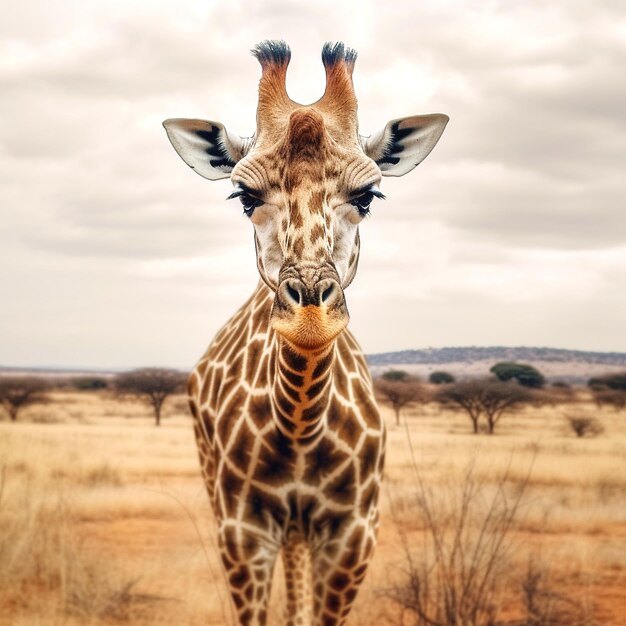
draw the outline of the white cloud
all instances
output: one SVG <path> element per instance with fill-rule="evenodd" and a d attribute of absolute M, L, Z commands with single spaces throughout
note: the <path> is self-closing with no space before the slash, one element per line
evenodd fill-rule
<path fill-rule="evenodd" d="M 0 23 L 0 169 L 2 318 L 2 361 L 9 364 L 138 365 L 152 363 L 190 366 L 215 331 L 246 297 L 257 281 L 251 231 L 235 203 L 226 203 L 229 181 L 211 184 L 187 170 L 168 144 L 160 122 L 170 116 L 217 118 L 242 135 L 253 133 L 258 67 L 247 51 L 262 38 L 285 38 L 294 50 L 287 84 L 293 98 L 308 103 L 322 95 L 324 78 L 319 56 L 323 41 L 343 40 L 360 51 L 355 76 L 362 130 L 368 134 L 398 115 L 442 111 L 452 120 L 432 156 L 410 176 L 383 182 L 388 201 L 374 205 L 373 216 L 362 228 L 363 250 L 359 276 L 347 294 L 354 331 L 369 352 L 432 345 L 509 343 L 624 350 L 626 212 L 623 208 L 623 165 L 626 154 L 626 94 L 622 76 L 626 58 L 626 12 L 618 3 L 570 1 L 546 3 L 402 2 L 391 7 L 374 2 L 195 2 L 79 2 L 63 0 L 53 6 L 43 2 L 13 5 Z"/>

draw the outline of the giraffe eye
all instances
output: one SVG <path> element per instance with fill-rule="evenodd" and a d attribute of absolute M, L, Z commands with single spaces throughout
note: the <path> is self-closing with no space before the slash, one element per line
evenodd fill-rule
<path fill-rule="evenodd" d="M 263 204 L 263 201 L 250 195 L 246 193 L 244 193 L 238 196 L 243 208 L 244 213 L 247 217 L 251 217 L 255 209 L 259 206 Z"/>
<path fill-rule="evenodd" d="M 364 217 L 370 213 L 370 207 L 372 200 L 373 202 L 374 194 L 372 191 L 367 191 L 351 201 L 351 204 L 356 207 L 362 217 Z"/>
<path fill-rule="evenodd" d="M 257 207 L 262 205 L 264 202 L 245 189 L 239 188 L 228 196 L 228 199 L 237 198 L 240 200 L 244 213 L 247 217 L 251 217 Z"/>
<path fill-rule="evenodd" d="M 358 211 L 361 217 L 366 217 L 370 212 L 370 206 L 374 198 L 386 199 L 385 197 L 376 184 L 374 184 L 362 188 L 353 193 L 354 197 L 350 202 Z"/>

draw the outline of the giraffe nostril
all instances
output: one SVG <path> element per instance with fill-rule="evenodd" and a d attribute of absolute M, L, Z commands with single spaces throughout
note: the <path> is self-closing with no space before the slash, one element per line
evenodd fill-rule
<path fill-rule="evenodd" d="M 321 298 L 322 303 L 326 303 L 334 291 L 334 284 L 330 284 L 322 293 Z"/>
<path fill-rule="evenodd" d="M 301 299 L 301 295 L 299 291 L 295 289 L 288 283 L 286 286 L 287 293 L 296 304 L 300 304 Z"/>
<path fill-rule="evenodd" d="M 311 281 L 307 282 L 298 278 L 288 278 L 281 283 L 277 291 L 277 303 L 284 309 L 289 309 L 293 310 L 310 306 L 318 307 L 323 306 L 329 309 L 337 308 L 343 301 L 343 292 L 338 282 L 333 279 L 325 279 L 318 281 Z"/>

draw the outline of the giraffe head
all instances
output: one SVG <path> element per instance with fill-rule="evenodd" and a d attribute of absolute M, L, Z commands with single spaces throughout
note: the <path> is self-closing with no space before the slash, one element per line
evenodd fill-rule
<path fill-rule="evenodd" d="M 381 176 L 400 176 L 410 171 L 428 155 L 440 137 L 448 120 L 447 116 L 439 114 L 394 119 L 371 137 L 360 136 L 358 131 L 357 104 L 352 81 L 356 52 L 341 43 L 323 46 L 322 59 L 326 72 L 326 88 L 323 96 L 315 103 L 305 106 L 290 100 L 286 90 L 286 73 L 291 54 L 285 42 L 266 41 L 252 50 L 262 67 L 257 110 L 257 128 L 254 137 L 242 138 L 227 130 L 221 123 L 191 119 L 171 119 L 163 122 L 169 138 L 181 158 L 200 175 L 211 180 L 230 177 L 235 188 L 229 198 L 237 198 L 253 225 L 258 269 L 263 280 L 275 293 L 271 322 L 275 330 L 299 349 L 319 349 L 330 343 L 345 327 L 349 319 L 344 292 L 355 276 L 359 255 L 359 222 L 368 215 L 373 199 L 384 197 L 379 188 Z"/>

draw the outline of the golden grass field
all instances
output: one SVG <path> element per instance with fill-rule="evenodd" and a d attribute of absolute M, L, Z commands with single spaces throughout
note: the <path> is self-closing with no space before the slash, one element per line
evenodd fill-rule
<path fill-rule="evenodd" d="M 26 408 L 17 423 L 0 421 L 0 624 L 47 626 L 97 624 L 232 624 L 232 614 L 217 555 L 213 522 L 197 461 L 191 425 L 183 396 L 168 399 L 162 426 L 156 429 L 146 406 L 101 392 L 55 392 L 52 403 Z M 421 485 L 436 499 L 462 483 L 469 467 L 486 495 L 502 479 L 512 491 L 528 480 L 510 537 L 497 609 L 499 623 L 510 623 L 521 615 L 519 590 L 530 561 L 541 564 L 550 593 L 574 603 L 587 625 L 626 625 L 626 414 L 596 407 L 584 396 L 574 405 L 527 407 L 520 413 L 504 416 L 494 436 L 470 434 L 469 418 L 431 405 L 410 407 L 404 414 L 405 425 L 395 426 L 391 410 L 382 406 L 389 425 L 386 480 L 381 496 L 382 522 L 376 555 L 349 621 L 354 626 L 403 624 L 398 607 L 381 592 L 401 580 L 408 547 L 418 558 L 426 530 L 417 505 Z M 577 439 L 567 428 L 565 414 L 595 415 L 607 429 L 600 437 Z M 280 623 L 283 584 L 276 577 L 269 623 Z"/>

